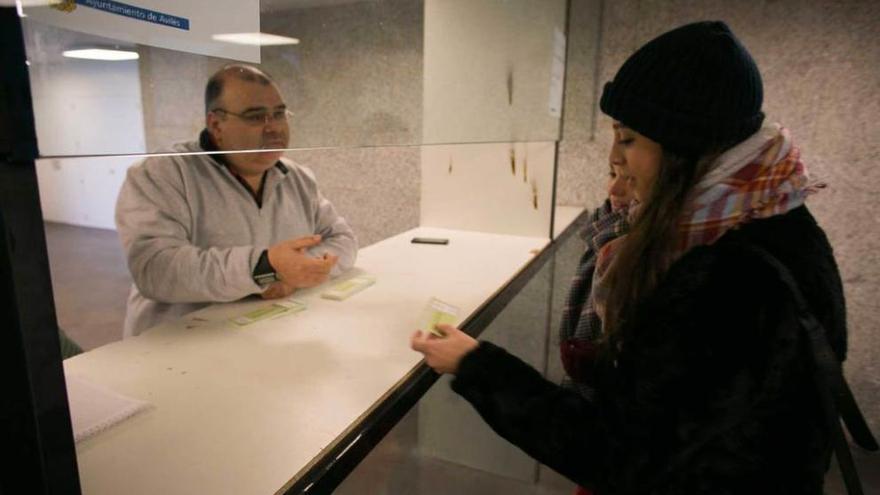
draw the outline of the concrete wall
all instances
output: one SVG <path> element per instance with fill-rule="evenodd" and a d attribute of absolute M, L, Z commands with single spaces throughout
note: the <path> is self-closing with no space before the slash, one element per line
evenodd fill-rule
<path fill-rule="evenodd" d="M 142 114 L 138 60 L 113 62 L 64 58 L 62 51 L 78 45 L 107 41 L 100 38 L 57 28 L 36 22 L 26 22 L 24 26 L 25 41 L 30 62 L 29 71 L 39 149 L 42 156 L 88 155 L 97 152 L 108 154 L 139 152 L 144 150 L 145 139 Z M 116 197 L 127 169 L 134 160 L 126 157 L 87 158 L 54 158 L 37 160 L 36 166 L 44 219 L 49 221 L 107 229 L 114 229 L 113 215 Z"/>
<path fill-rule="evenodd" d="M 294 115 L 290 147 L 310 147 L 417 144 L 421 137 L 422 63 L 422 1 L 386 0 L 381 2 L 364 2 L 335 6 L 285 10 L 263 15 L 261 28 L 264 32 L 297 38 L 300 44 L 262 47 L 262 63 L 258 66 L 273 76 Z M 195 135 L 204 125 L 204 87 L 209 76 L 229 60 L 143 46 L 141 66 L 147 148 L 153 151 Z"/>
<path fill-rule="evenodd" d="M 555 49 L 564 54 L 564 40 L 557 40 L 555 33 L 564 38 L 565 22 L 565 2 L 561 0 L 439 0 L 425 0 L 424 32 L 423 143 L 530 142 L 557 140 L 559 135 L 559 107 L 550 108 L 550 96 L 554 89 L 552 76 Z M 554 94 L 562 94 L 561 82 Z"/>

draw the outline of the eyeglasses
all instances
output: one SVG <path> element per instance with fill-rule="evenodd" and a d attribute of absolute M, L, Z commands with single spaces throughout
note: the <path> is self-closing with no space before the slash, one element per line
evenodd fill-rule
<path fill-rule="evenodd" d="M 259 126 L 271 123 L 280 122 L 291 118 L 294 114 L 288 109 L 270 111 L 264 110 L 255 110 L 242 113 L 236 113 L 220 108 L 216 108 L 210 111 L 232 115 L 240 119 L 250 126 Z"/>

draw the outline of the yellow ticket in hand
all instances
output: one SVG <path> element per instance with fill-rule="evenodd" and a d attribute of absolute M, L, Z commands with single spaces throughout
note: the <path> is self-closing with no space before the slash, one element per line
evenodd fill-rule
<path fill-rule="evenodd" d="M 432 297 L 428 302 L 419 320 L 419 329 L 430 332 L 438 337 L 446 337 L 445 333 L 435 326 L 439 324 L 443 324 L 456 325 L 458 320 L 459 308 Z"/>

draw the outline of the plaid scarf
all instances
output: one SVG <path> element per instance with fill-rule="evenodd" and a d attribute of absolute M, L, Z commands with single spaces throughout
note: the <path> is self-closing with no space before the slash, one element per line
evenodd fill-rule
<path fill-rule="evenodd" d="M 606 200 L 602 206 L 593 211 L 588 222 L 581 235 L 586 243 L 586 249 L 581 258 L 563 309 L 559 335 L 560 349 L 563 365 L 570 380 L 566 380 L 564 384 L 574 388 L 586 396 L 590 396 L 591 388 L 585 383 L 589 381 L 589 373 L 596 350 L 596 343 L 602 332 L 601 321 L 594 309 L 590 295 L 592 286 L 597 253 L 607 243 L 623 234 L 628 228 L 627 213 L 626 209 L 613 211 L 610 200 Z"/>
<path fill-rule="evenodd" d="M 800 159 L 800 150 L 794 146 L 788 130 L 776 124 L 765 126 L 752 136 L 720 156 L 710 171 L 695 187 L 693 200 L 686 210 L 679 228 L 679 239 L 671 261 L 678 259 L 693 247 L 712 244 L 728 231 L 752 220 L 784 214 L 804 204 L 806 197 L 825 186 L 819 182 L 810 184 L 808 172 Z M 622 236 L 603 246 L 598 254 L 593 283 L 593 304 L 601 320 L 605 312 L 605 307 L 608 291 L 606 273 L 626 236 Z"/>

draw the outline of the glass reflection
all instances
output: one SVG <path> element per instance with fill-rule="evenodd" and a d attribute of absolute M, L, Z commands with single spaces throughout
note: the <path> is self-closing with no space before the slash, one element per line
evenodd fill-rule
<path fill-rule="evenodd" d="M 558 52 L 564 49 L 565 1 L 495 0 L 382 0 L 360 1 L 317 0 L 211 1 L 209 6 L 198 7 L 201 2 L 174 3 L 143 0 L 122 11 L 100 6 L 114 2 L 66 2 L 70 11 L 47 5 L 26 7 L 23 21 L 41 156 L 75 156 L 153 153 L 194 136 L 205 126 L 200 103 L 207 77 L 229 63 L 248 63 L 273 76 L 292 115 L 289 148 L 343 147 L 488 142 L 557 141 L 560 111 L 552 103 L 560 91 Z M 75 49 L 82 56 L 103 58 L 71 58 Z"/>

